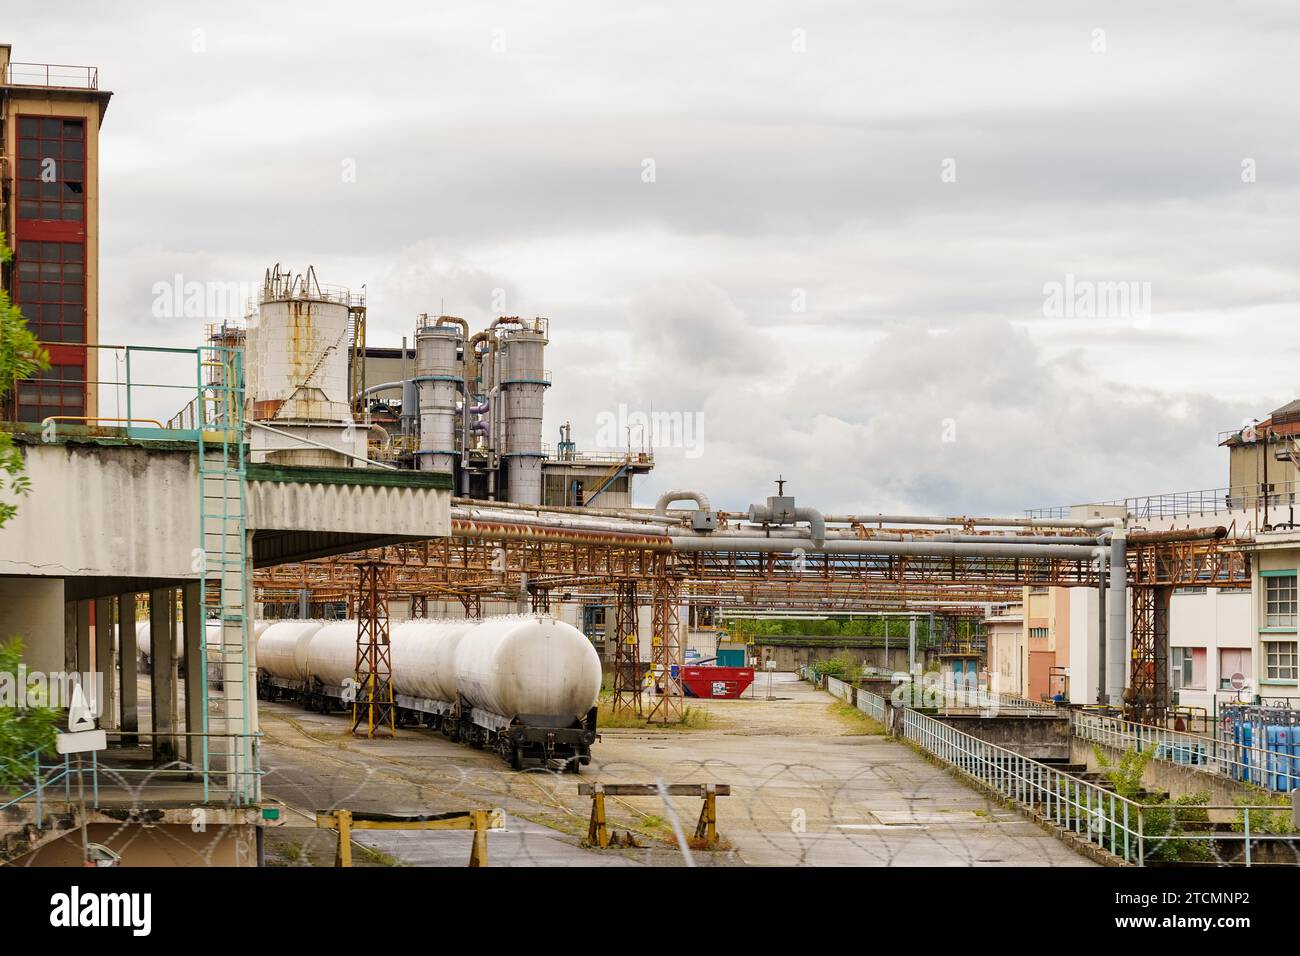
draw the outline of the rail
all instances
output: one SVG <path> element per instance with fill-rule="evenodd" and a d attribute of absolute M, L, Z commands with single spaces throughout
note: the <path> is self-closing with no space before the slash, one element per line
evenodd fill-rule
<path fill-rule="evenodd" d="M 42 63 L 10 62 L 5 71 L 4 81 L 7 85 L 98 90 L 98 68 L 93 66 Z"/>
<path fill-rule="evenodd" d="M 34 825 L 40 830 L 43 825 L 43 809 L 61 790 L 64 803 L 73 799 L 73 785 L 82 782 L 87 784 L 88 805 L 95 810 L 114 803 L 113 795 L 125 790 L 133 805 L 150 803 L 145 788 L 152 788 L 154 797 L 163 798 L 162 789 L 180 783 L 194 785 L 202 790 L 202 803 L 213 802 L 236 806 L 251 805 L 256 801 L 248 797 L 258 793 L 256 782 L 264 773 L 260 766 L 260 734 L 194 734 L 182 732 L 112 731 L 108 736 L 119 738 L 146 738 L 155 736 L 172 738 L 233 739 L 239 742 L 238 751 L 252 755 L 248 769 L 207 769 L 179 760 L 160 766 L 133 767 L 101 762 L 101 753 L 93 752 L 79 761 L 67 754 L 46 763 L 44 751 L 37 749 L 15 758 L 4 758 L 7 766 L 0 779 L 23 779 L 19 792 L 0 804 L 0 813 L 27 802 L 34 802 Z M 125 747 L 105 751 L 111 757 L 136 748 Z M 176 795 L 189 801 L 194 795 L 186 790 Z"/>
<path fill-rule="evenodd" d="M 901 717 L 901 736 L 1010 801 L 1026 807 L 1061 828 L 1131 864 L 1143 866 L 1148 862 L 1216 862 L 1227 865 L 1255 866 L 1262 854 L 1272 854 L 1266 862 L 1300 863 L 1296 832 L 1283 832 L 1294 810 L 1274 805 L 1172 805 L 1166 802 L 1142 802 L 1129 799 L 1101 786 L 964 733 L 937 720 L 909 709 Z M 1235 818 L 1228 829 L 1210 822 L 1215 816 Z"/>
<path fill-rule="evenodd" d="M 947 709 L 976 709 L 991 716 L 1008 711 L 1055 715 L 1059 710 L 1054 702 L 1036 701 L 1012 695 L 993 692 L 983 687 L 958 682 L 942 683 L 937 682 L 934 686 L 942 695 L 942 702 L 937 706 Z M 800 676 L 804 679 L 819 679 L 824 676 L 826 690 L 833 695 L 850 703 L 854 703 L 865 695 L 877 698 L 889 705 L 897 707 L 903 706 L 902 702 L 895 702 L 856 687 L 850 683 L 829 675 L 820 675 L 814 666 L 800 668 Z M 873 711 L 865 711 L 883 721 L 883 708 L 871 703 Z M 904 682 L 896 681 L 902 687 Z"/>
<path fill-rule="evenodd" d="M 1187 767 L 1281 793 L 1300 788 L 1300 752 L 1292 752 L 1295 745 L 1287 745 L 1287 750 L 1260 748 L 1201 735 L 1099 715 L 1072 711 L 1072 733 L 1077 737 L 1122 750 L 1154 751 L 1154 759 Z"/>
<path fill-rule="evenodd" d="M 1295 810 L 1277 805 L 1201 805 L 1177 806 L 1164 802 L 1144 802 L 1124 797 L 1099 784 L 990 743 L 910 708 L 898 708 L 893 724 L 895 733 L 965 776 L 1054 825 L 1132 865 L 1185 860 L 1249 866 L 1264 862 L 1300 863 L 1299 834 L 1288 822 Z M 884 718 L 886 699 L 828 676 L 825 687 L 833 695 L 853 702 L 866 714 Z M 802 667 L 800 677 L 814 676 L 813 668 Z M 1230 823 L 1210 823 L 1212 818 L 1229 819 Z"/>
<path fill-rule="evenodd" d="M 1082 503 L 1072 507 L 1122 507 L 1127 515 L 1137 519 L 1171 518 L 1186 515 L 1208 515 L 1231 511 L 1261 511 L 1266 505 L 1270 508 L 1289 507 L 1300 502 L 1300 481 L 1270 482 L 1270 488 L 1265 492 L 1258 484 L 1201 489 L 1129 497 L 1104 501 Z M 1072 517 L 1070 505 L 1025 510 L 1026 517 L 1039 519 Z"/>
<path fill-rule="evenodd" d="M 59 386 L 84 388 L 95 396 L 99 414 L 92 416 L 45 415 L 38 424 L 45 440 L 55 440 L 72 428 L 85 428 L 91 435 L 143 440 L 188 441 L 221 441 L 222 429 L 241 417 L 234 404 L 242 390 L 242 349 L 217 346 L 179 348 L 91 343 L 56 343 L 62 348 L 86 351 L 85 380 L 59 379 Z M 16 383 L 19 410 L 37 403 L 24 395 L 39 389 L 45 380 L 39 377 Z M 182 410 L 172 414 L 180 401 Z"/>

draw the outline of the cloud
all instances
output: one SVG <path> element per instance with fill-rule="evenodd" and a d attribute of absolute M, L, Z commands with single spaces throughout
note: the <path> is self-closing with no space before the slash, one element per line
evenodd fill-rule
<path fill-rule="evenodd" d="M 1272 92 L 1293 87 L 1300 12 L 1285 3 L 1252 4 L 1250 17 L 1207 0 L 1186 5 L 1183 16 L 1107 0 L 1075 13 L 1024 0 L 979 4 L 939 0 L 921 4 L 569 5 L 559 11 L 522 4 L 390 4 L 372 14 L 341 2 L 172 8 L 126 2 L 109 8 L 20 3 L 6 20 L 16 59 L 95 63 L 114 97 L 103 128 L 101 323 L 106 340 L 183 344 L 201 334 L 202 320 L 163 321 L 151 312 L 154 285 L 179 273 L 203 281 L 257 283 L 268 264 L 315 265 L 323 282 L 368 289 L 372 343 L 397 345 L 418 312 L 445 311 L 485 322 L 501 289 L 507 312 L 551 318 L 546 434 L 571 419 L 580 443 L 593 441 L 596 415 L 620 405 L 703 416 L 704 455 L 664 447 L 642 500 L 669 486 L 698 487 L 734 507 L 765 496 L 784 473 L 798 496 L 831 510 L 991 511 L 1224 483 L 1227 465 L 1214 434 L 1296 396 L 1293 355 L 1300 344 L 1300 125 L 1295 104 Z M 1149 284 L 1151 315 L 1072 319 L 1044 315 L 1044 284 L 1066 278 Z M 655 182 L 641 180 L 644 158 L 656 163 Z"/>

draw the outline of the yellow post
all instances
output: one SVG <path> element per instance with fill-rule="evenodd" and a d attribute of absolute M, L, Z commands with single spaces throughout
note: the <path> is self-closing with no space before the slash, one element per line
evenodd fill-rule
<path fill-rule="evenodd" d="M 476 809 L 471 811 L 474 831 L 469 867 L 484 867 L 488 866 L 487 849 L 488 811 Z"/>
<path fill-rule="evenodd" d="M 347 810 L 339 810 L 335 815 L 337 820 L 339 840 L 335 866 L 340 867 L 352 867 L 351 840 L 351 812 Z"/>
<path fill-rule="evenodd" d="M 711 846 L 717 842 L 716 813 L 716 786 L 712 784 L 706 784 L 704 793 L 702 810 L 696 829 L 696 837 L 705 839 L 706 843 Z"/>
<path fill-rule="evenodd" d="M 610 835 L 607 827 L 604 789 L 601 784 L 594 784 L 592 792 L 593 803 L 589 825 L 588 842 L 599 848 L 607 848 L 610 844 Z"/>

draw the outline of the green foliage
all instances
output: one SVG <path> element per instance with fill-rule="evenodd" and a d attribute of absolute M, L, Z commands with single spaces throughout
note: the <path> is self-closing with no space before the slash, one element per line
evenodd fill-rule
<path fill-rule="evenodd" d="M 1202 807 L 1209 802 L 1210 795 L 1207 791 L 1193 794 L 1185 794 L 1172 801 L 1151 796 L 1143 800 L 1143 828 L 1147 861 L 1172 862 L 1208 862 L 1214 858 L 1214 843 L 1208 839 L 1189 839 L 1180 835 L 1190 830 L 1208 833 L 1209 813 Z"/>
<path fill-rule="evenodd" d="M 1251 834 L 1291 834 L 1300 832 L 1292 822 L 1292 797 L 1288 794 L 1277 793 L 1252 785 L 1248 785 L 1252 793 L 1236 798 L 1235 802 L 1238 806 L 1255 808 L 1261 806 L 1278 807 L 1278 811 L 1252 809 L 1249 814 Z M 1244 810 L 1238 812 L 1237 819 L 1232 825 L 1233 830 L 1244 833 L 1246 815 Z"/>
<path fill-rule="evenodd" d="M 1142 776 L 1147 766 L 1154 757 L 1155 752 L 1152 748 L 1141 752 L 1131 748 L 1123 754 L 1117 764 L 1112 765 L 1099 745 L 1093 744 L 1094 755 L 1107 780 L 1118 795 L 1133 800 L 1139 799 L 1142 792 Z"/>
<path fill-rule="evenodd" d="M 12 792 L 25 790 L 32 780 L 35 770 L 34 751 L 44 751 L 52 747 L 57 733 L 59 713 L 51 707 L 24 707 L 25 688 L 18 683 L 19 668 L 22 657 L 22 642 L 15 638 L 0 645 L 0 686 L 5 687 L 6 695 L 12 693 L 16 699 L 9 701 L 0 700 L 0 705 L 11 702 L 17 706 L 0 706 L 0 789 Z"/>
<path fill-rule="evenodd" d="M 848 655 L 839 655 L 816 663 L 812 666 L 818 673 L 844 680 L 856 679 L 861 673 L 861 663 Z"/>
<path fill-rule="evenodd" d="M 12 303 L 7 292 L 0 287 L 0 400 L 11 389 L 15 381 L 31 377 L 48 366 L 48 355 L 39 345 L 17 306 Z M 8 432 L 0 431 L 0 497 L 26 494 L 29 489 L 29 479 L 25 472 L 24 461 L 20 451 L 13 445 L 12 437 Z M 0 500 L 0 528 L 17 512 L 17 505 L 8 500 Z M 0 264 L 9 262 L 13 254 L 5 241 L 4 233 L 0 232 Z"/>
<path fill-rule="evenodd" d="M 809 637 L 832 636 L 884 639 L 887 627 L 890 641 L 906 642 L 908 635 L 908 625 L 906 620 L 891 620 L 883 617 L 863 618 L 845 618 L 829 617 L 823 620 L 775 619 L 734 619 L 728 630 L 748 636 L 798 636 Z M 931 637 L 928 619 L 917 619 L 918 644 L 928 646 L 938 639 L 938 627 Z"/>
<path fill-rule="evenodd" d="M 1142 804 L 1142 824 L 1146 860 L 1160 862 L 1202 862 L 1213 860 L 1214 843 L 1207 839 L 1190 839 L 1182 835 L 1189 830 L 1208 832 L 1209 816 L 1204 807 L 1210 800 L 1209 791 L 1183 795 L 1171 801 L 1167 797 L 1145 793 L 1142 782 L 1143 773 L 1157 752 L 1152 747 L 1140 752 L 1133 748 L 1128 750 L 1112 765 L 1099 745 L 1094 744 L 1094 755 L 1107 780 L 1118 795 Z"/>

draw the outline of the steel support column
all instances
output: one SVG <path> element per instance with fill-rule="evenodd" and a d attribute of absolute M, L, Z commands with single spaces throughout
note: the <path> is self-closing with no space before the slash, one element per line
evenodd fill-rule
<path fill-rule="evenodd" d="M 664 567 L 653 581 L 652 622 L 652 650 L 651 669 L 659 690 L 647 718 L 649 722 L 671 723 L 680 721 L 684 713 L 684 694 L 680 678 L 680 669 L 683 665 L 683 649 L 680 628 L 680 613 L 679 608 L 681 582 L 671 567 Z"/>
<path fill-rule="evenodd" d="M 638 716 L 643 715 L 642 687 L 638 618 L 638 593 L 636 580 L 617 581 L 614 632 L 615 643 L 612 708 L 614 713 L 634 713 Z"/>
<path fill-rule="evenodd" d="M 370 737 L 386 726 L 389 734 L 395 737 L 395 710 L 392 686 L 391 647 L 389 639 L 388 592 L 391 568 L 384 564 L 369 563 L 359 565 L 358 616 L 355 673 L 356 680 L 352 732 L 357 735 L 364 723 L 366 736 Z"/>

